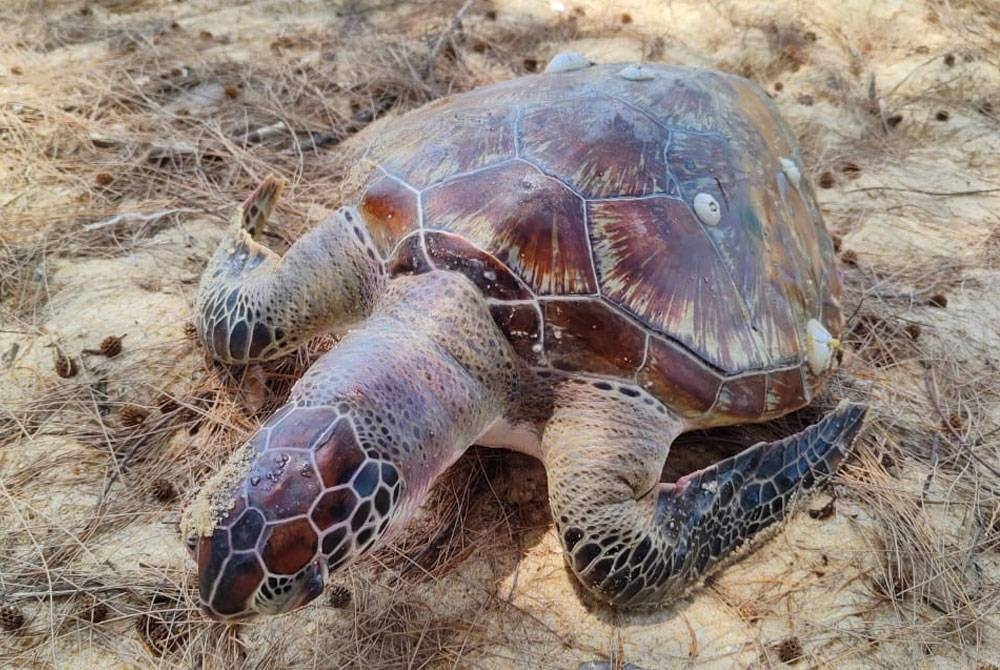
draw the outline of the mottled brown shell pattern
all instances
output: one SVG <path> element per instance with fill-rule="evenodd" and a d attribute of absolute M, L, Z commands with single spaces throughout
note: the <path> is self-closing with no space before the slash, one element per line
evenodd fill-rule
<path fill-rule="evenodd" d="M 805 363 L 806 323 L 814 318 L 835 336 L 841 332 L 840 289 L 831 248 L 793 136 L 763 91 L 743 78 L 710 71 L 666 66 L 644 66 L 654 77 L 637 81 L 620 75 L 621 64 L 519 78 L 438 101 L 392 122 L 374 139 L 360 168 L 370 172 L 358 206 L 394 273 L 422 272 L 434 268 L 460 270 L 481 288 L 491 303 L 495 320 L 529 364 L 631 380 L 651 391 L 696 426 L 774 417 L 806 404 L 818 382 Z M 718 215 L 705 217 L 699 203 Z"/>

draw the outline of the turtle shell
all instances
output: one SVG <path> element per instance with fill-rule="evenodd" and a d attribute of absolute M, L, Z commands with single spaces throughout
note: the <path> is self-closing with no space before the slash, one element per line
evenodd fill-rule
<path fill-rule="evenodd" d="M 842 325 L 833 250 L 804 172 L 795 139 L 767 96 L 749 80 L 718 72 L 680 67 L 607 65 L 519 78 L 440 100 L 391 122 L 373 139 L 365 155 L 359 209 L 394 274 L 446 269 L 464 273 L 490 300 L 493 315 L 516 349 L 531 365 L 616 378 L 641 385 L 695 425 L 715 425 L 777 416 L 806 404 L 819 382 L 806 365 L 806 323 L 814 318 L 836 337 Z"/>

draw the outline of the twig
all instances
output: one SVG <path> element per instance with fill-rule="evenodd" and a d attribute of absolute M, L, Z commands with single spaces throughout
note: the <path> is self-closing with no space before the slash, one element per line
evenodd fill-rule
<path fill-rule="evenodd" d="M 419 569 L 432 577 L 435 566 L 424 568 L 423 561 L 433 554 L 438 555 L 443 547 L 441 546 L 447 538 L 452 537 L 459 526 L 463 512 L 467 510 L 472 494 L 472 487 L 467 487 L 457 504 L 455 512 L 447 522 L 442 525 L 431 539 L 427 542 L 413 555 L 402 555 L 406 563 L 399 571 L 400 578 L 407 576 L 414 569 Z"/>
<path fill-rule="evenodd" d="M 139 222 L 143 223 L 154 222 L 172 215 L 186 213 L 195 213 L 199 210 L 187 208 L 175 208 L 177 209 L 161 210 L 149 213 L 133 212 L 118 214 L 106 220 L 83 225 L 83 231 L 90 232 L 123 223 L 132 223 Z"/>
<path fill-rule="evenodd" d="M 870 73 L 868 81 L 868 101 L 869 112 L 878 116 L 881 130 L 883 135 L 887 135 L 889 131 L 889 127 L 887 123 L 883 101 L 878 97 L 877 92 L 875 73 Z"/>
<path fill-rule="evenodd" d="M 293 153 L 308 151 L 314 151 L 319 148 L 339 143 L 348 137 L 360 131 L 398 102 L 399 96 L 394 93 L 380 96 L 373 107 L 360 111 L 352 116 L 351 120 L 345 127 L 313 135 L 293 148 Z M 420 77 L 429 89 L 432 97 L 436 97 L 437 93 L 432 81 L 435 64 L 453 33 L 460 28 L 462 18 L 475 0 L 466 0 L 453 16 L 448 26 L 439 36 L 430 52 Z"/>
<path fill-rule="evenodd" d="M 921 494 L 919 502 L 922 506 L 927 499 L 931 484 L 937 471 L 940 459 L 940 440 L 939 435 L 935 432 L 931 444 L 929 469 L 922 486 Z"/>
<path fill-rule="evenodd" d="M 122 147 L 145 151 L 144 159 L 159 159 L 185 155 L 194 155 L 198 153 L 198 148 L 195 144 L 185 141 L 179 141 L 171 143 L 153 142 L 141 142 L 119 137 L 97 133 L 92 133 L 87 137 L 96 148 L 115 148 Z"/>
<path fill-rule="evenodd" d="M 949 431 L 959 445 L 965 448 L 968 453 L 975 461 L 988 470 L 996 477 L 1000 477 L 1000 471 L 980 456 L 967 441 L 954 427 L 943 407 L 941 406 L 936 381 L 934 377 L 933 370 L 928 370 L 924 376 L 924 384 L 933 405 L 941 420 L 942 425 Z"/>
<path fill-rule="evenodd" d="M 444 48 L 446 41 L 450 40 L 451 36 L 461 25 L 461 20 L 465 13 L 475 0 L 466 0 L 453 16 L 448 26 L 440 35 L 430 53 L 424 69 L 423 78 L 426 83 L 430 84 L 432 79 L 434 68 L 437 60 Z"/>
<path fill-rule="evenodd" d="M 171 585 L 167 583 L 151 584 L 140 584 L 136 586 L 103 584 L 95 581 L 86 581 L 78 586 L 68 582 L 54 582 L 51 588 L 42 588 L 8 592 L 2 593 L 2 598 L 9 601 L 30 599 L 34 598 L 45 599 L 64 597 L 71 597 L 80 593 L 126 592 L 134 593 L 136 588 L 164 590 L 170 589 Z"/>
<path fill-rule="evenodd" d="M 352 116 L 351 120 L 344 128 L 315 134 L 294 148 L 293 152 L 311 151 L 340 142 L 361 130 L 398 102 L 399 96 L 394 94 L 382 95 L 371 108 L 361 110 Z M 460 27 L 462 18 L 475 0 L 466 0 L 453 16 L 448 26 L 440 35 L 432 48 L 420 77 L 431 90 L 432 97 L 436 95 L 432 81 L 434 67 L 446 43 L 454 32 Z"/>
<path fill-rule="evenodd" d="M 877 186 L 875 187 L 868 187 L 849 190 L 845 193 L 865 192 L 870 191 L 890 191 L 909 192 L 932 196 L 951 197 L 958 197 L 978 195 L 1000 192 L 1000 188 L 979 189 L 960 191 L 931 191 L 910 187 L 903 187 Z"/>
<path fill-rule="evenodd" d="M 394 105 L 398 100 L 398 95 L 386 95 L 379 98 L 373 107 L 359 111 L 352 117 L 350 123 L 343 128 L 313 135 L 308 139 L 300 143 L 293 152 L 312 151 L 325 146 L 338 143 L 361 130 Z"/>
<path fill-rule="evenodd" d="M 289 129 L 284 121 L 278 121 L 278 122 L 249 131 L 243 135 L 241 139 L 245 144 L 258 143 L 283 133 Z"/>
<path fill-rule="evenodd" d="M 190 142 L 183 141 L 170 144 L 152 143 L 145 145 L 146 149 L 145 160 L 158 160 L 172 158 L 180 156 L 192 156 L 198 154 L 198 147 Z"/>

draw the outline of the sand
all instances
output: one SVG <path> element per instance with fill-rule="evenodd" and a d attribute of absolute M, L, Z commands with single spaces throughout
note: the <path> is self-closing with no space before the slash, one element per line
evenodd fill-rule
<path fill-rule="evenodd" d="M 226 6 L 206 1 L 106 0 L 95 2 L 10 2 L 0 12 L 0 187 L 0 603 L 27 616 L 18 632 L 0 631 L 0 665 L 7 667 L 337 667 L 574 668 L 593 659 L 646 668 L 690 667 L 989 668 L 1000 656 L 1000 334 L 1000 7 L 986 0 L 955 2 L 622 2 L 498 0 L 472 3 L 455 23 L 459 3 L 272 1 Z M 531 71 L 568 48 L 602 62 L 647 60 L 717 67 L 751 77 L 771 94 L 797 134 L 829 228 L 837 236 L 849 318 L 844 365 L 819 407 L 845 396 L 871 401 L 873 421 L 834 487 L 808 502 L 772 539 L 656 614 L 624 615 L 593 606 L 574 589 L 548 516 L 542 468 L 528 457 L 478 450 L 457 465 L 408 534 L 333 580 L 353 592 L 350 605 L 335 609 L 327 598 L 288 616 L 231 628 L 209 623 L 197 613 L 192 565 L 176 527 L 184 503 L 254 429 L 327 340 L 249 380 L 233 379 L 207 362 L 186 330 L 200 272 L 236 206 L 268 171 L 289 178 L 290 187 L 275 216 L 278 249 L 339 205 L 352 158 L 378 126 L 432 98 Z M 674 452 L 729 454 L 743 445 L 799 427 L 808 414 L 775 425 L 686 437 Z M 125 336 L 118 356 L 91 353 L 110 335 Z M 55 371 L 59 351 L 77 364 L 77 375 L 64 379 Z M 433 78 L 421 73 L 443 34 Z M 385 117 L 358 135 L 372 108 Z M 345 143 L 321 135 L 334 127 L 344 130 Z M 441 526 L 450 531 L 427 548 Z"/>

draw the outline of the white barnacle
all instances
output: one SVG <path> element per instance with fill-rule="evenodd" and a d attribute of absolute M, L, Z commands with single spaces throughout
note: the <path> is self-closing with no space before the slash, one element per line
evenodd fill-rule
<path fill-rule="evenodd" d="M 631 64 L 620 70 L 617 74 L 624 79 L 632 81 L 645 81 L 654 79 L 656 75 L 654 71 L 640 64 Z"/>
<path fill-rule="evenodd" d="M 559 73 L 573 71 L 583 69 L 592 66 L 593 62 L 588 59 L 580 53 L 570 51 L 559 53 L 550 60 L 544 71 L 546 73 Z"/>
<path fill-rule="evenodd" d="M 791 158 L 780 157 L 779 159 L 782 170 L 790 183 L 797 187 L 799 186 L 801 179 L 801 173 L 796 163 Z"/>
<path fill-rule="evenodd" d="M 810 319 L 807 324 L 806 331 L 806 346 L 807 362 L 813 374 L 819 375 L 830 368 L 834 354 L 840 348 L 840 341 L 832 336 L 830 332 L 816 319 Z"/>
<path fill-rule="evenodd" d="M 713 226 L 717 225 L 721 220 L 722 214 L 721 207 L 716 199 L 708 193 L 698 193 L 693 200 L 693 206 L 695 213 L 701 222 L 706 225 Z"/>

